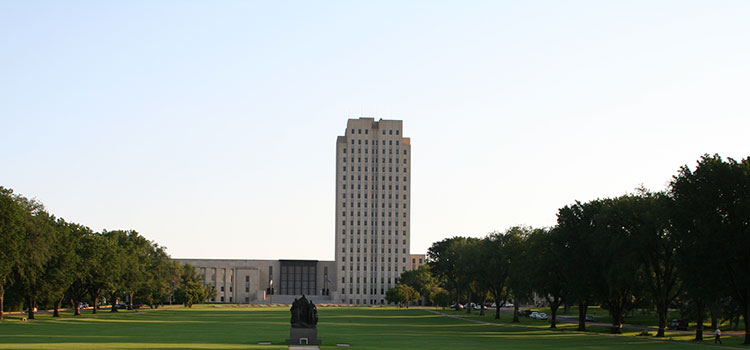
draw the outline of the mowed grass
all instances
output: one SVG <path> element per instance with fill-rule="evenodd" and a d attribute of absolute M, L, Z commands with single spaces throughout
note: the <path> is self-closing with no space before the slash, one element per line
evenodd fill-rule
<path fill-rule="evenodd" d="M 198 306 L 191 309 L 169 309 L 150 312 L 123 312 L 112 314 L 102 311 L 98 316 L 87 313 L 79 317 L 65 314 L 56 320 L 49 315 L 39 315 L 37 319 L 22 323 L 19 316 L 14 316 L 0 323 L 0 349 L 288 349 L 284 342 L 289 335 L 289 307 L 238 307 Z M 336 343 L 347 343 L 354 349 L 534 349 L 542 348 L 561 349 L 609 349 L 626 348 L 649 349 L 696 349 L 713 347 L 709 345 L 678 342 L 645 340 L 634 336 L 612 336 L 547 330 L 543 325 L 529 324 L 518 327 L 479 324 L 435 314 L 416 309 L 320 307 L 319 336 L 323 342 L 322 349 L 336 349 Z M 262 341 L 270 341 L 273 345 L 257 345 Z"/>
<path fill-rule="evenodd" d="M 687 331 L 666 331 L 665 338 L 658 339 L 654 337 L 636 337 L 647 326 L 637 325 L 631 329 L 622 329 L 623 335 L 611 335 L 609 326 L 610 318 L 598 317 L 594 322 L 598 324 L 604 323 L 607 326 L 595 326 L 591 325 L 592 321 L 587 323 L 587 331 L 585 334 L 595 335 L 597 333 L 602 336 L 640 338 L 647 341 L 677 341 L 683 343 L 682 345 L 690 345 L 694 348 L 695 345 L 709 345 L 713 346 L 714 338 L 713 331 L 707 323 L 704 332 L 704 342 L 693 342 L 695 336 L 694 329 Z M 487 322 L 514 327 L 543 329 L 549 330 L 550 325 L 549 320 L 537 320 L 527 317 L 519 317 L 519 323 L 512 323 L 512 313 L 501 313 L 499 320 L 495 319 L 495 310 L 486 310 L 485 315 L 480 316 L 478 310 L 472 310 L 472 313 L 467 314 L 465 310 L 457 311 L 450 309 L 438 309 L 441 313 L 460 317 L 477 321 Z M 743 330 L 739 331 L 730 331 L 724 330 L 721 338 L 724 346 L 730 346 L 750 349 L 750 346 L 743 346 L 744 337 Z M 582 333 L 576 331 L 577 325 L 577 321 L 572 323 L 562 322 L 558 318 L 557 330 L 566 333 Z M 656 334 L 655 330 L 648 331 L 652 336 Z"/>

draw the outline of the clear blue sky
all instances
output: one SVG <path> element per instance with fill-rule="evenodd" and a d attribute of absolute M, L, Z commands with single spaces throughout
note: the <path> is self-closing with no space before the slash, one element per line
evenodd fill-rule
<path fill-rule="evenodd" d="M 425 252 L 432 242 L 454 235 L 479 236 L 517 224 L 549 226 L 555 223 L 557 209 L 573 201 L 621 195 L 641 185 L 660 191 L 683 164 L 693 165 L 703 152 L 738 158 L 750 155 L 750 7 L 749 1 L 679 1 L 391 1 L 117 1 L 0 1 L 0 185 L 43 201 L 52 213 L 96 229 L 134 229 L 165 246 L 173 257 L 334 259 L 335 139 L 344 132 L 347 117 L 369 116 L 404 120 L 404 135 L 412 138 L 412 252 Z"/>

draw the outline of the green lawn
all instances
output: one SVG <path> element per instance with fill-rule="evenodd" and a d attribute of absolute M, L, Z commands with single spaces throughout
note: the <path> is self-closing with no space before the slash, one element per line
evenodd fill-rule
<path fill-rule="evenodd" d="M 436 310 L 446 314 L 458 316 L 474 320 L 525 328 L 549 329 L 549 320 L 537 320 L 526 317 L 519 317 L 519 323 L 512 323 L 512 314 L 508 313 L 501 313 L 499 320 L 494 319 L 495 314 L 494 309 L 486 311 L 485 316 L 480 316 L 478 310 L 472 310 L 472 314 L 467 314 L 465 310 L 457 311 L 450 309 L 443 310 L 439 309 Z M 588 333 L 597 333 L 602 336 L 621 337 L 634 337 L 642 331 L 639 330 L 623 330 L 623 335 L 610 335 L 610 327 L 597 327 L 588 325 L 587 328 Z M 694 337 L 694 327 L 688 333 L 684 332 L 666 331 L 666 339 L 689 343 L 689 345 L 698 345 L 693 341 Z M 727 334 L 725 329 L 722 337 L 723 345 L 738 346 L 742 347 L 741 343 L 744 341 L 744 334 L 737 335 Z M 557 328 L 565 333 L 576 333 L 577 323 L 558 323 Z M 713 345 L 713 335 L 708 323 L 704 331 L 704 340 L 703 344 Z M 607 323 L 612 322 L 610 318 L 595 311 L 596 318 L 595 323 Z M 661 339 L 654 339 L 654 337 L 638 337 L 654 341 L 664 341 Z M 543 308 L 533 308 L 534 311 L 549 312 Z M 650 334 L 655 335 L 656 331 L 651 331 Z M 607 310 L 599 310 L 605 313 Z M 644 321 L 643 324 L 649 324 Z M 739 330 L 740 333 L 745 330 Z M 644 325 L 637 325 L 641 327 Z M 750 349 L 750 347 L 744 347 Z"/>
<path fill-rule="evenodd" d="M 80 317 L 64 314 L 62 318 L 54 319 L 48 315 L 39 315 L 37 320 L 21 322 L 19 316 L 13 316 L 0 323 L 0 349 L 77 349 L 86 348 L 109 349 L 138 348 L 161 349 L 287 349 L 283 342 L 289 335 L 289 308 L 261 308 L 201 306 L 190 309 L 170 309 L 151 312 L 121 312 L 114 315 L 104 311 L 98 315 L 87 313 Z M 646 340 L 632 335 L 614 336 L 573 332 L 548 331 L 543 323 L 527 322 L 518 327 L 478 324 L 434 314 L 419 309 L 320 307 L 319 336 L 324 343 L 323 349 L 336 349 L 335 343 L 350 343 L 353 349 L 534 349 L 539 348 L 562 349 L 610 349 L 623 348 L 654 349 L 698 349 L 711 347 L 692 343 Z M 726 339 L 725 344 L 737 345 L 742 339 Z M 271 341 L 273 345 L 256 345 L 261 341 Z M 509 322 L 508 314 L 504 322 Z"/>
<path fill-rule="evenodd" d="M 655 328 L 658 328 L 658 316 L 654 310 L 632 310 L 625 315 L 625 323 L 631 325 Z M 611 323 L 611 318 L 608 311 L 597 306 L 592 306 L 587 309 L 587 314 L 594 316 L 595 322 L 604 323 Z M 574 316 L 577 320 L 578 314 L 578 307 L 572 306 L 566 314 L 563 307 L 558 309 L 558 316 Z M 675 309 L 671 309 L 668 313 L 667 322 L 673 319 L 677 319 L 681 318 L 680 312 Z M 550 307 L 540 307 L 536 308 L 529 308 L 534 311 L 544 312 L 551 316 Z M 722 330 L 730 330 L 728 321 L 723 321 L 720 326 Z M 689 323 L 689 330 L 694 331 L 696 323 L 691 320 Z M 709 330 L 711 320 L 707 319 L 704 323 L 705 330 Z M 741 319 L 737 331 L 744 331 L 744 323 Z"/>

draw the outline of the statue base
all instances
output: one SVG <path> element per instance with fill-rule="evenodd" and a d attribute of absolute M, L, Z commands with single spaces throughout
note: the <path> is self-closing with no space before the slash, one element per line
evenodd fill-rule
<path fill-rule="evenodd" d="M 322 344 L 321 340 L 317 338 L 317 328 L 290 328 L 290 339 L 286 339 L 286 344 L 307 345 L 320 345 Z"/>

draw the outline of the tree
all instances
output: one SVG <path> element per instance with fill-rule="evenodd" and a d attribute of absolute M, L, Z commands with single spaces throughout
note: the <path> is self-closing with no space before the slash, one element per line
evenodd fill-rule
<path fill-rule="evenodd" d="M 531 233 L 542 230 L 524 226 L 515 226 L 507 230 L 504 236 L 504 242 L 502 248 L 503 255 L 507 257 L 509 263 L 506 283 L 508 291 L 514 302 L 513 322 L 519 322 L 519 314 L 520 300 L 527 299 L 531 296 L 533 287 L 533 282 L 530 274 L 533 273 L 533 267 L 536 262 L 536 253 L 528 245 L 528 240 Z M 552 314 L 554 320 L 554 311 Z"/>
<path fill-rule="evenodd" d="M 677 241 L 671 230 L 670 217 L 672 202 L 670 198 L 663 193 L 653 193 L 641 188 L 633 199 L 638 207 L 634 212 L 638 228 L 635 232 L 638 236 L 638 247 L 643 265 L 644 278 L 652 300 L 656 306 L 659 321 L 657 337 L 664 337 L 669 307 L 681 292 L 682 286 L 676 269 L 677 261 L 676 257 Z"/>
<path fill-rule="evenodd" d="M 86 249 L 87 261 L 89 265 L 88 273 L 86 279 L 86 286 L 92 300 L 93 309 L 93 313 L 97 313 L 99 298 L 102 292 L 111 291 L 120 278 L 120 252 L 115 242 L 101 234 L 95 234 L 88 237 L 84 241 L 84 246 Z"/>
<path fill-rule="evenodd" d="M 637 235 L 639 220 L 633 213 L 638 212 L 637 199 L 632 196 L 624 196 L 614 199 L 607 199 L 602 202 L 602 210 L 594 217 L 596 228 L 594 239 L 594 258 L 601 262 L 604 284 L 602 296 L 602 307 L 608 310 L 612 319 L 612 333 L 620 334 L 626 311 L 633 307 L 636 296 L 640 291 L 642 283 L 638 278 L 642 267 L 639 257 Z"/>
<path fill-rule="evenodd" d="M 386 291 L 386 300 L 390 303 L 396 303 L 400 308 L 403 304 L 408 308 L 410 302 L 416 302 L 420 298 L 420 294 L 413 288 L 407 285 L 403 284 L 398 284 L 397 286 L 390 288 Z"/>
<path fill-rule="evenodd" d="M 433 305 L 442 307 L 444 310 L 447 305 L 448 306 L 452 298 L 449 293 L 445 289 L 438 287 L 433 287 L 429 294 L 430 300 Z"/>
<path fill-rule="evenodd" d="M 175 300 L 179 303 L 183 303 L 186 307 L 191 308 L 193 304 L 205 302 L 210 297 L 212 292 L 215 293 L 215 289 L 209 285 L 204 286 L 199 275 L 191 264 L 186 264 L 181 266 L 181 276 L 179 285 L 175 290 Z"/>
<path fill-rule="evenodd" d="M 670 193 L 675 202 L 675 210 L 673 218 L 680 245 L 679 252 L 686 287 L 694 296 L 696 301 L 705 300 L 705 293 L 724 288 L 728 291 L 741 307 L 745 324 L 745 339 L 743 344 L 750 344 L 750 157 L 743 159 L 739 162 L 731 158 L 725 161 L 718 155 L 705 155 L 699 160 L 695 171 L 684 165 L 670 183 Z M 698 281 L 705 269 L 710 269 L 711 278 L 710 285 L 706 286 L 706 281 Z"/>
<path fill-rule="evenodd" d="M 432 273 L 429 265 L 422 265 L 415 270 L 408 270 L 403 272 L 400 276 L 399 283 L 407 285 L 415 289 L 423 297 L 428 298 L 431 292 L 431 290 L 437 286 L 437 281 Z"/>
<path fill-rule="evenodd" d="M 556 317 L 558 309 L 566 298 L 566 294 L 569 289 L 566 277 L 562 270 L 562 265 L 559 263 L 566 258 L 561 250 L 556 248 L 562 244 L 555 242 L 560 240 L 560 232 L 556 229 L 549 230 L 541 229 L 536 229 L 528 236 L 528 251 L 532 253 L 526 260 L 528 265 L 526 272 L 527 278 L 533 286 L 537 293 L 545 298 L 550 307 L 551 312 L 550 323 L 550 328 L 556 328 Z"/>
<path fill-rule="evenodd" d="M 0 186 L 0 241 L 4 245 L 0 251 L 0 320 L 3 320 L 4 300 L 6 284 L 10 281 L 11 273 L 19 258 L 19 246 L 22 242 L 24 219 L 25 213 L 21 207 L 14 198 L 13 191 Z"/>
<path fill-rule="evenodd" d="M 493 232 L 483 239 L 481 245 L 482 248 L 480 252 L 481 256 L 480 260 L 485 272 L 483 278 L 496 304 L 495 319 L 499 319 L 500 309 L 507 298 L 508 292 L 507 283 L 510 270 L 511 259 L 507 254 L 508 250 L 505 246 L 507 239 L 506 235 L 498 232 Z"/>
<path fill-rule="evenodd" d="M 467 282 L 466 277 L 461 274 L 462 263 L 468 259 L 468 257 L 463 257 L 462 247 L 466 245 L 468 240 L 466 237 L 459 237 L 457 236 L 434 243 L 427 251 L 428 264 L 437 277 L 445 281 L 445 287 L 449 289 L 455 289 L 456 293 L 456 309 L 459 310 L 461 292 Z"/>
<path fill-rule="evenodd" d="M 146 278 L 138 291 L 139 298 L 137 299 L 153 308 L 156 307 L 166 299 L 170 298 L 180 281 L 182 269 L 178 262 L 171 260 L 165 250 L 154 243 L 148 253 L 147 265 L 145 269 Z"/>
<path fill-rule="evenodd" d="M 54 310 L 53 317 L 60 317 L 59 309 L 65 296 L 65 292 L 70 288 L 75 277 L 74 272 L 78 265 L 79 258 L 76 254 L 75 247 L 79 243 L 78 239 L 79 235 L 75 232 L 79 227 L 78 225 L 65 222 L 62 218 L 51 223 L 54 228 L 54 234 L 52 243 L 50 249 L 50 257 L 45 265 L 44 272 L 41 278 L 44 296 L 54 305 Z"/>
<path fill-rule="evenodd" d="M 16 201 L 25 210 L 23 230 L 23 234 L 19 248 L 19 258 L 15 266 L 15 272 L 16 280 L 24 296 L 28 313 L 28 319 L 34 319 L 38 300 L 42 293 L 44 281 L 43 276 L 50 254 L 54 237 L 54 228 L 52 224 L 54 217 L 50 216 L 41 203 L 35 200 L 30 200 L 20 196 L 15 196 Z"/>
<path fill-rule="evenodd" d="M 89 292 L 89 282 L 91 278 L 91 270 L 99 261 L 96 254 L 104 252 L 98 252 L 93 248 L 92 241 L 98 237 L 90 228 L 79 225 L 75 225 L 71 227 L 71 232 L 74 237 L 73 239 L 76 243 L 74 248 L 76 257 L 75 266 L 70 272 L 72 280 L 68 291 L 74 311 L 74 315 L 80 316 L 80 306 Z"/>
<path fill-rule="evenodd" d="M 593 258 L 595 253 L 594 240 L 596 225 L 595 218 L 601 209 L 602 202 L 598 200 L 584 203 L 577 202 L 559 209 L 557 216 L 557 224 L 555 228 L 557 239 L 553 240 L 557 250 L 566 258 L 557 262 L 566 281 L 568 299 L 577 303 L 579 307 L 579 322 L 577 330 L 586 331 L 586 317 L 588 306 L 594 304 L 602 293 L 604 284 L 601 265 L 599 260 Z"/>
<path fill-rule="evenodd" d="M 405 304 L 407 309 L 409 306 L 409 304 L 418 301 L 420 297 L 420 293 L 410 286 L 404 284 L 400 284 L 396 287 L 400 297 L 400 298 Z"/>
<path fill-rule="evenodd" d="M 484 271 L 481 259 L 477 259 L 482 249 L 480 239 L 468 237 L 454 242 L 452 249 L 456 251 L 457 262 L 456 266 L 458 279 L 457 280 L 462 289 L 467 291 L 468 296 L 466 312 L 471 313 L 472 309 L 471 304 L 474 300 L 473 297 L 479 297 L 482 304 L 487 294 L 486 283 L 483 283 L 483 273 Z"/>

